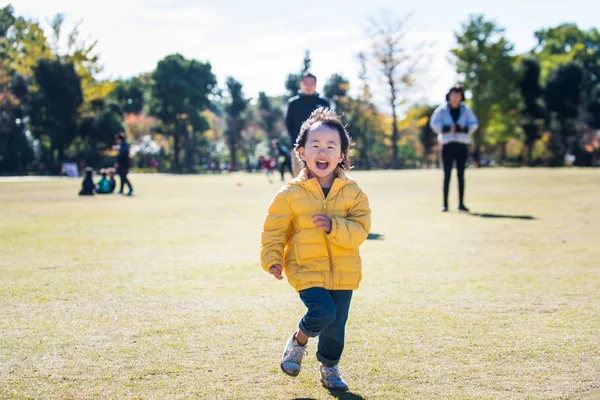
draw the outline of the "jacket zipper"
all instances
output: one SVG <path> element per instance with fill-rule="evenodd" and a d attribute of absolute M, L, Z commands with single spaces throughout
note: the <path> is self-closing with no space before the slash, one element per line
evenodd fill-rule
<path fill-rule="evenodd" d="M 327 247 L 330 265 L 330 290 L 333 290 L 334 282 L 333 276 L 334 276 L 333 262 L 331 249 L 329 240 L 327 236 L 328 234 L 329 233 L 325 232 L 325 236 Z M 323 202 L 324 212 L 327 216 L 327 205 L 326 200 L 327 199 L 323 198 Z"/>

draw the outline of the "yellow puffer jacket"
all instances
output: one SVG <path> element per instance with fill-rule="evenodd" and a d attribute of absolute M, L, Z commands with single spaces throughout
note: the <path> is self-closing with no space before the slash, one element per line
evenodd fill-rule
<path fill-rule="evenodd" d="M 313 287 L 320 287 L 330 290 L 356 290 L 362 278 L 360 257 L 358 248 L 367 238 L 371 224 L 371 212 L 366 194 L 359 188 L 356 182 L 348 178 L 342 170 L 337 171 L 336 178 L 326 199 L 316 178 L 308 179 L 305 168 L 298 178 L 290 182 L 279 191 L 271 203 L 263 226 L 261 256 L 263 269 L 268 272 L 270 267 L 276 264 L 283 265 L 289 284 L 298 291 Z M 327 214 L 332 220 L 332 228 L 329 234 L 314 225 L 311 217 L 315 214 Z"/>

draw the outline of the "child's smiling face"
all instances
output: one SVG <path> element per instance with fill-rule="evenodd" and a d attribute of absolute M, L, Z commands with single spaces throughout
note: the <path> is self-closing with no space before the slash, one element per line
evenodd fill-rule
<path fill-rule="evenodd" d="M 344 156 L 341 150 L 341 141 L 339 132 L 327 126 L 320 123 L 315 123 L 308 131 L 305 147 L 301 147 L 298 149 L 301 159 L 306 162 L 308 169 L 312 176 L 323 179 L 332 176 L 339 163 L 343 161 Z"/>

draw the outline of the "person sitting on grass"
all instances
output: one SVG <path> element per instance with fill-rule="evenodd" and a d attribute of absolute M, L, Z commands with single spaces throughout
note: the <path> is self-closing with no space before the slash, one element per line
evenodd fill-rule
<path fill-rule="evenodd" d="M 296 289 L 307 310 L 298 327 L 285 344 L 280 366 L 284 373 L 293 376 L 298 376 L 309 338 L 319 336 L 317 357 L 320 364 L 320 378 L 323 385 L 330 390 L 347 390 L 348 386 L 341 377 L 337 367 L 344 347 L 346 323 L 353 291 L 357 289 L 362 278 L 360 257 L 358 247 L 367 239 L 371 224 L 371 212 L 366 194 L 344 172 L 351 167 L 349 157 L 351 140 L 339 116 L 329 109 L 317 108 L 302 125 L 294 149 L 304 166 L 297 178 L 287 183 L 276 195 L 269 206 L 262 233 L 261 262 L 263 269 L 281 280 L 285 274 L 290 285 Z"/>
<path fill-rule="evenodd" d="M 100 171 L 102 178 L 98 181 L 96 189 L 97 194 L 110 194 L 111 192 L 111 183 L 109 179 L 107 179 L 107 170 L 105 169 L 101 169 Z"/>
<path fill-rule="evenodd" d="M 116 170 L 113 168 L 108 168 L 107 170 L 108 174 L 108 178 L 110 183 L 110 193 L 114 193 L 114 191 L 116 187 L 116 181 L 114 177 L 116 173 Z"/>
<path fill-rule="evenodd" d="M 80 193 L 79 191 L 79 195 L 83 196 L 87 196 L 94 195 L 95 191 L 95 185 L 93 181 L 93 170 L 91 167 L 87 167 L 86 169 L 85 167 L 85 174 L 84 178 L 82 182 L 82 187 Z"/>

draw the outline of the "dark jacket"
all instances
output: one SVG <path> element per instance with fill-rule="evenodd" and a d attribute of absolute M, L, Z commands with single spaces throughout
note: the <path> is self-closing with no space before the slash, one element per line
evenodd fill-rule
<path fill-rule="evenodd" d="M 278 156 L 282 156 L 288 158 L 290 157 L 290 151 L 287 149 L 288 148 L 280 143 L 277 143 L 277 148 Z"/>
<path fill-rule="evenodd" d="M 119 165 L 119 168 L 121 171 L 125 170 L 125 171 L 129 169 L 130 163 L 130 156 L 129 154 L 130 150 L 128 142 L 124 141 L 119 145 L 119 152 L 117 157 L 117 161 Z"/>
<path fill-rule="evenodd" d="M 83 179 L 81 191 L 80 190 L 79 195 L 94 195 L 95 189 L 95 185 L 92 178 L 93 177 L 87 176 Z"/>
<path fill-rule="evenodd" d="M 316 93 L 313 95 L 307 95 L 301 94 L 290 99 L 288 103 L 288 107 L 285 120 L 288 133 L 292 140 L 292 144 L 295 144 L 297 136 L 299 135 L 302 123 L 307 119 L 313 111 L 319 107 L 330 107 L 330 103 L 325 99 L 321 97 Z"/>

